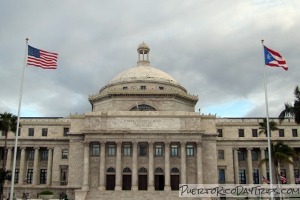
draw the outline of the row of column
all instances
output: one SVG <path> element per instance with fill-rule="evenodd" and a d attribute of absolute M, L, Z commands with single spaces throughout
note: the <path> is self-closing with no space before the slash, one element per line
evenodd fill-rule
<path fill-rule="evenodd" d="M 253 184 L 253 174 L 252 155 L 252 148 L 247 148 L 247 171 L 248 179 L 247 183 L 249 184 Z M 235 183 L 238 184 L 239 182 L 239 169 L 238 152 L 238 148 L 235 148 L 233 149 L 234 153 L 234 160 L 235 178 Z M 290 164 L 288 165 L 289 175 L 289 182 L 290 184 L 294 184 L 295 183 L 294 174 L 294 169 L 292 164 Z M 265 178 L 266 176 L 266 163 L 265 163 L 261 165 L 261 173 L 260 177 L 264 176 Z M 260 156 L 261 160 L 264 160 L 265 158 L 265 152 L 266 148 L 260 148 Z"/>
<path fill-rule="evenodd" d="M 137 155 L 138 149 L 138 143 L 133 141 L 132 146 L 132 190 L 138 190 L 138 159 Z M 105 168 L 105 150 L 106 142 L 100 142 L 100 155 L 99 186 L 99 190 L 105 190 L 105 178 L 106 173 Z M 116 183 L 115 190 L 122 190 L 122 173 L 121 152 L 122 142 L 117 142 L 116 159 Z M 148 145 L 149 154 L 148 177 L 148 190 L 154 190 L 154 148 L 154 143 L 150 142 Z M 84 156 L 83 179 L 83 183 L 82 190 L 89 190 L 89 151 L 90 143 L 86 141 L 84 148 Z M 164 190 L 168 191 L 171 190 L 170 183 L 170 143 L 165 143 L 165 164 L 165 186 Z M 180 183 L 187 183 L 186 170 L 186 143 L 182 141 L 181 146 L 181 164 Z M 201 143 L 197 143 L 197 152 L 196 156 L 197 166 L 197 180 L 198 184 L 203 184 L 202 165 L 202 152 Z"/>
<path fill-rule="evenodd" d="M 18 184 L 24 184 L 25 177 L 27 173 L 24 171 L 29 169 L 25 168 L 26 152 L 26 147 L 20 147 L 21 150 L 20 159 L 19 177 Z M 37 185 L 38 183 L 39 162 L 39 147 L 37 147 L 33 149 L 35 149 L 34 156 L 33 176 L 32 181 L 32 185 Z M 53 148 L 48 148 L 48 152 L 47 171 L 47 180 L 46 184 L 49 185 L 51 184 L 52 169 L 52 165 L 53 159 L 52 161 Z M 8 147 L 7 150 L 7 156 L 6 169 L 8 170 L 12 170 L 12 161 L 13 149 L 12 147 Z"/>

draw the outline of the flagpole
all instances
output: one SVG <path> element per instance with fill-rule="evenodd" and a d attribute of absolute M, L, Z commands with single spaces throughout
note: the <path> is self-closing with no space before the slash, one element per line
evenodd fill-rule
<path fill-rule="evenodd" d="M 18 109 L 17 127 L 16 131 L 15 142 L 14 150 L 13 165 L 11 182 L 10 195 L 10 200 L 13 200 L 14 194 L 14 184 L 15 174 L 16 162 L 18 143 L 19 128 L 20 120 L 20 115 L 22 98 L 23 88 L 24 76 L 25 72 L 25 68 L 27 60 L 28 50 L 28 38 L 26 38 L 26 43 L 24 59 L 22 74 L 21 81 L 20 89 L 20 93 Z"/>
<path fill-rule="evenodd" d="M 273 176 L 272 169 L 272 160 L 271 149 L 270 132 L 269 119 L 268 102 L 267 88 L 266 77 L 266 68 L 264 65 L 264 84 L 265 96 L 266 114 L 267 132 L 268 146 L 269 170 L 270 184 L 270 188 L 272 192 L 273 186 L 273 179 L 272 174 Z M 264 43 L 263 45 L 264 40 L 261 40 L 263 48 L 264 51 Z M 273 200 L 273 193 L 271 193 L 271 199 Z"/>

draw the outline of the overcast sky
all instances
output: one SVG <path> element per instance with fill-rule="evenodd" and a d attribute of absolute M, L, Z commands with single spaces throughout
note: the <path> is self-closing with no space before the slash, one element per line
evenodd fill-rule
<path fill-rule="evenodd" d="M 186 1 L 172 0 L 129 0 L 125 1 L 107 0 L 78 1 L 74 0 L 55 0 L 49 1 L 31 0 L 25 1 L 12 0 L 0 2 L 0 112 L 10 112 L 17 115 L 22 70 L 25 52 L 25 38 L 29 37 L 29 44 L 34 47 L 59 53 L 58 70 L 45 70 L 34 67 L 27 67 L 25 74 L 21 116 L 50 117 L 65 117 L 72 113 L 83 113 L 92 110 L 87 96 L 96 93 L 119 73 L 137 65 L 137 46 L 144 41 L 150 46 L 150 64 L 168 73 L 178 81 L 192 94 L 198 95 L 199 99 L 195 111 L 207 114 L 211 113 L 221 117 L 265 117 L 264 70 L 266 70 L 270 116 L 276 117 L 284 107 L 285 102 L 294 102 L 293 91 L 300 79 L 300 46 L 299 42 L 300 28 L 300 1 L 296 0 L 238 0 L 190 0 Z M 281 68 L 265 67 L 261 39 L 265 40 L 264 44 L 270 48 L 280 52 L 287 61 L 290 70 L 285 71 Z"/>

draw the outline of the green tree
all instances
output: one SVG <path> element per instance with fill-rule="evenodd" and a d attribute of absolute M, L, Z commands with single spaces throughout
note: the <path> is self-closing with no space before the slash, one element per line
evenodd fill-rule
<path fill-rule="evenodd" d="M 299 86 L 296 86 L 295 90 L 294 88 L 294 97 L 295 95 L 294 105 L 293 105 L 289 103 L 285 103 L 285 108 L 280 114 L 278 118 L 279 118 L 281 122 L 283 120 L 287 117 L 286 116 L 290 115 L 290 116 L 294 117 L 296 123 L 299 124 L 300 124 L 300 91 Z"/>
<path fill-rule="evenodd" d="M 3 198 L 3 187 L 6 180 L 11 180 L 11 172 L 10 170 L 0 169 L 0 199 L 2 200 Z"/>
<path fill-rule="evenodd" d="M 296 156 L 296 153 L 293 148 L 292 148 L 280 141 L 275 144 L 273 143 L 271 143 L 271 154 L 272 160 L 271 160 L 273 167 L 274 171 L 273 172 L 273 178 L 275 175 L 276 179 L 275 178 L 277 184 L 279 179 L 280 180 L 278 176 L 280 173 L 280 163 L 294 164 L 292 163 L 294 162 L 290 159 Z M 260 166 L 265 163 L 267 163 L 269 162 L 269 158 L 264 158 L 266 159 L 261 160 L 259 164 L 259 166 Z"/>
<path fill-rule="evenodd" d="M 7 139 L 8 133 L 9 131 L 16 132 L 17 124 L 17 117 L 14 115 L 10 113 L 4 112 L 6 113 L 0 113 L 0 129 L 3 133 L 5 137 L 4 146 L 3 156 L 3 160 L 1 172 L 0 192 L 0 199 L 2 200 L 3 198 L 3 187 L 6 179 L 7 181 L 11 176 L 10 177 L 11 172 L 8 170 L 6 170 L 7 151 Z"/>
<path fill-rule="evenodd" d="M 266 135 L 267 137 L 267 119 L 265 118 L 264 117 L 263 122 L 259 122 L 259 127 L 260 125 L 259 130 L 260 128 L 259 134 L 263 134 L 262 133 Z M 270 132 L 273 131 L 278 130 L 277 125 L 277 123 L 273 121 L 269 121 L 269 126 Z"/>

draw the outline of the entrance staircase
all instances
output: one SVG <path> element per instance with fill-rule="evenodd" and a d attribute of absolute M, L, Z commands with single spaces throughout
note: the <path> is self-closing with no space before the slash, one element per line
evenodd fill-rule
<path fill-rule="evenodd" d="M 182 200 L 182 198 L 179 198 L 179 192 L 177 191 L 131 191 L 133 190 L 127 191 L 123 191 L 125 190 L 119 191 L 100 191 L 96 189 L 92 189 L 87 193 L 86 200 L 137 200 Z"/>

